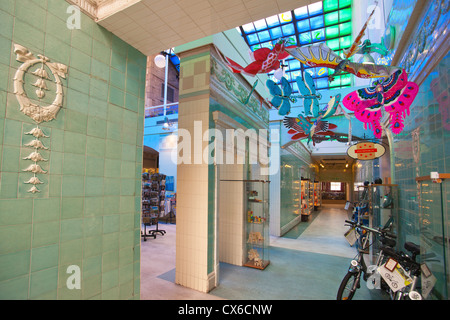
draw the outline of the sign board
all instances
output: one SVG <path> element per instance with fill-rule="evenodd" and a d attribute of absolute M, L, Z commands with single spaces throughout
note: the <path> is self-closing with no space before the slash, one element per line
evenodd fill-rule
<path fill-rule="evenodd" d="M 347 149 L 347 154 L 352 158 L 358 160 L 372 160 L 380 157 L 384 155 L 386 148 L 380 144 L 371 142 L 361 142 L 352 146 Z"/>

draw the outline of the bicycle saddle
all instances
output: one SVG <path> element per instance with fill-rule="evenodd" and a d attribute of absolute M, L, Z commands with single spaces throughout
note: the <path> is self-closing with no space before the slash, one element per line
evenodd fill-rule
<path fill-rule="evenodd" d="M 411 242 L 407 242 L 404 244 L 404 248 L 412 253 L 414 254 L 412 255 L 416 255 L 420 254 L 420 246 Z"/>

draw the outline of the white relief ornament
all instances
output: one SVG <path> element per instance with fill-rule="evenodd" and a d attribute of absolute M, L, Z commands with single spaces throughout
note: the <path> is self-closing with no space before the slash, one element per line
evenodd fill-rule
<path fill-rule="evenodd" d="M 33 135 L 35 138 L 39 138 L 43 137 L 47 138 L 50 136 L 45 135 L 42 130 L 38 127 L 34 128 L 30 131 L 29 132 L 25 132 L 25 134 L 29 135 Z"/>
<path fill-rule="evenodd" d="M 35 162 L 42 161 L 48 161 L 48 159 L 44 159 L 39 153 L 35 151 L 36 152 L 33 152 L 29 155 L 28 156 L 23 158 L 25 160 L 31 160 Z"/>
<path fill-rule="evenodd" d="M 34 185 L 39 184 L 43 184 L 43 183 L 40 179 L 35 176 L 31 177 L 28 181 L 24 181 L 25 184 L 32 184 Z"/>
<path fill-rule="evenodd" d="M 44 171 L 41 167 L 40 165 L 35 163 L 30 165 L 25 169 L 22 171 L 27 172 L 31 172 L 35 174 L 38 173 L 44 174 L 48 172 L 46 171 Z"/>
<path fill-rule="evenodd" d="M 51 63 L 49 58 L 42 55 L 35 56 L 26 48 L 18 44 L 14 44 L 14 53 L 17 55 L 16 60 L 22 63 L 15 74 L 14 79 L 14 93 L 20 105 L 20 111 L 33 120 L 38 124 L 42 122 L 47 122 L 55 119 L 62 106 L 63 100 L 63 87 L 61 78 L 66 78 L 67 70 L 67 66 L 60 63 Z M 48 148 L 42 143 L 41 138 L 50 138 L 38 126 L 23 134 L 34 136 L 35 139 L 23 145 L 26 147 L 34 148 L 34 151 L 22 159 L 35 162 L 22 171 L 34 173 L 32 177 L 22 183 L 34 185 L 26 192 L 35 194 L 41 192 L 35 185 L 44 183 L 35 175 L 40 174 L 45 174 L 49 171 L 44 171 L 38 163 L 48 161 L 38 151 L 39 149 L 48 150 Z M 55 97 L 53 101 L 50 105 L 40 106 L 41 99 L 45 97 L 47 91 L 51 91 L 47 85 L 47 81 L 52 81 L 47 69 L 51 71 L 56 85 L 55 90 Z M 24 88 L 26 74 L 34 75 L 35 79 L 31 86 L 36 88 L 34 92 L 38 99 L 30 99 L 27 94 Z M 35 70 L 28 71 L 31 67 Z M 35 65 L 38 68 L 34 69 Z"/>
<path fill-rule="evenodd" d="M 50 59 L 42 55 L 35 56 L 26 48 L 18 44 L 14 44 L 14 53 L 17 55 L 16 60 L 23 63 L 18 69 L 14 77 L 14 93 L 20 105 L 20 111 L 38 123 L 55 119 L 58 112 L 62 106 L 63 100 L 63 87 L 61 78 L 66 78 L 67 70 L 67 66 L 60 63 L 50 63 Z M 54 101 L 49 106 L 41 106 L 31 101 L 27 95 L 24 88 L 25 81 L 24 77 L 28 70 L 39 63 L 39 68 L 30 73 L 37 77 L 36 81 L 31 85 L 37 88 L 35 92 L 37 96 L 41 99 L 45 96 L 45 91 L 49 90 L 46 84 L 46 80 L 50 80 L 47 72 L 44 68 L 45 65 L 50 70 L 54 77 L 56 85 L 56 95 Z"/>

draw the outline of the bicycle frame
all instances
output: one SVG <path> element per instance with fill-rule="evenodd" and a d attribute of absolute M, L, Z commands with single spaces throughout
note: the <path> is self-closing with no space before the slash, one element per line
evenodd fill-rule
<path fill-rule="evenodd" d="M 355 280 L 351 289 L 354 293 L 360 286 L 361 278 L 361 273 L 365 282 L 377 271 L 377 267 L 381 264 L 385 255 L 384 250 L 380 250 L 377 257 L 375 264 L 375 268 L 373 270 L 369 270 L 364 258 L 365 254 L 365 249 L 367 248 L 370 241 L 370 233 L 374 233 L 383 234 L 378 230 L 365 226 L 361 228 L 369 233 L 364 235 L 364 238 L 362 242 L 361 247 L 357 250 L 359 251 L 357 257 L 351 261 L 350 266 L 348 272 L 356 274 Z"/>

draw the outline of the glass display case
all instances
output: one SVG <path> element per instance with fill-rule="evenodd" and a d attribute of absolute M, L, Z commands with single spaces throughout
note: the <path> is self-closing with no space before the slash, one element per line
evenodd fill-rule
<path fill-rule="evenodd" d="M 246 198 L 245 199 L 245 206 L 247 214 L 246 221 L 246 257 L 244 257 L 244 266 L 255 268 L 263 270 L 270 264 L 269 255 L 269 181 L 261 180 L 246 180 L 244 182 Z"/>
<path fill-rule="evenodd" d="M 313 194 L 312 187 L 309 179 L 306 179 L 302 178 L 301 181 L 301 220 L 303 221 L 307 221 L 310 217 L 313 206 L 313 198 L 312 200 Z"/>
<path fill-rule="evenodd" d="M 368 212 L 371 222 L 372 227 L 379 228 L 389 231 L 390 233 L 398 235 L 399 219 L 398 190 L 398 185 L 394 184 L 371 184 L 367 189 L 367 199 L 362 200 L 367 202 L 368 208 Z M 380 242 L 376 241 L 377 235 L 373 234 L 374 239 L 373 244 L 373 253 L 375 257 L 380 250 Z M 404 250 L 400 241 L 397 241 L 397 250 Z"/>
<path fill-rule="evenodd" d="M 435 179 L 428 177 L 418 177 L 417 180 L 419 188 L 419 209 L 420 231 L 420 253 L 422 274 L 421 275 L 421 294 L 424 299 L 430 299 L 448 300 L 448 295 L 450 288 L 449 276 L 450 272 L 449 248 L 450 240 L 448 232 L 449 232 L 448 204 L 450 203 L 450 174 L 439 174 L 439 178 Z"/>
<path fill-rule="evenodd" d="M 398 234 L 398 185 L 392 184 L 371 184 L 368 189 L 369 193 L 368 202 L 369 200 L 369 213 L 372 218 L 372 226 L 378 228 L 389 229 L 391 233 Z"/>

